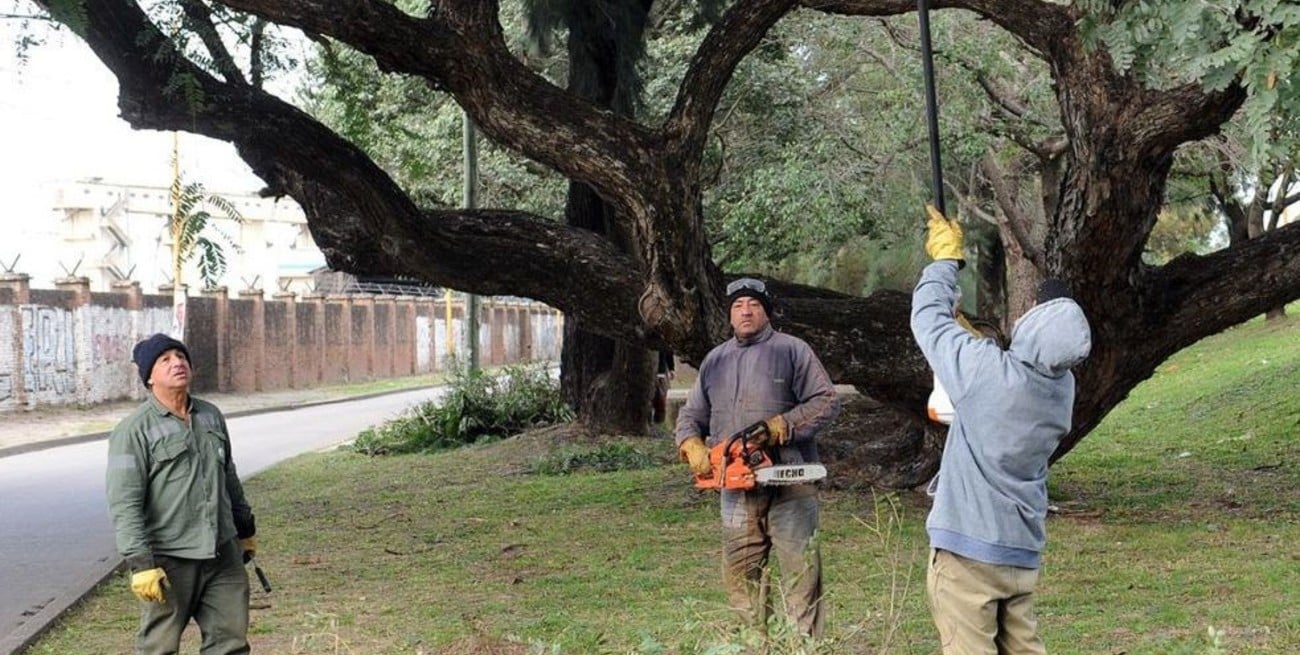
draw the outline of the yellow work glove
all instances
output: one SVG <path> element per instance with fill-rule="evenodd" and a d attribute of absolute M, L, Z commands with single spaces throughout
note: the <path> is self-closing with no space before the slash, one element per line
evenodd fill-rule
<path fill-rule="evenodd" d="M 244 563 L 249 562 L 255 556 L 257 549 L 257 541 L 255 536 L 251 536 L 239 540 L 239 544 L 242 550 Z"/>
<path fill-rule="evenodd" d="M 789 441 L 788 425 L 783 415 L 778 414 L 768 419 L 755 423 L 743 432 L 750 435 L 749 442 L 761 448 L 771 445 L 783 445 Z"/>
<path fill-rule="evenodd" d="M 928 233 L 925 246 L 927 254 L 934 260 L 955 260 L 964 265 L 963 253 L 963 240 L 962 229 L 956 221 L 947 219 L 932 205 L 926 204 L 926 210 L 929 218 L 927 223 Z"/>
<path fill-rule="evenodd" d="M 168 585 L 164 569 L 158 567 L 133 573 L 131 577 L 131 588 L 133 592 L 140 600 L 148 602 L 165 603 L 164 591 Z"/>
<path fill-rule="evenodd" d="M 986 338 L 985 334 L 973 326 L 960 311 L 955 313 L 955 320 L 958 325 L 977 338 Z"/>
<path fill-rule="evenodd" d="M 683 441 L 679 447 L 679 451 L 682 461 L 688 462 L 691 472 L 699 476 L 707 476 L 711 474 L 712 468 L 710 461 L 708 448 L 699 436 L 692 436 Z"/>
<path fill-rule="evenodd" d="M 765 422 L 770 439 L 770 443 L 774 445 L 785 445 L 789 440 L 789 429 L 788 424 L 783 415 L 778 414 L 766 420 Z"/>

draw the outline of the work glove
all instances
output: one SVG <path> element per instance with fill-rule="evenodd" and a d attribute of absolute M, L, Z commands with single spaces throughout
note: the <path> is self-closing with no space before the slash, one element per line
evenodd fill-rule
<path fill-rule="evenodd" d="M 964 266 L 962 229 L 956 221 L 945 218 L 934 206 L 927 204 L 926 209 L 929 218 L 927 223 L 928 233 L 925 247 L 928 255 L 935 260 L 956 260 L 960 266 Z"/>
<path fill-rule="evenodd" d="M 257 541 L 255 536 L 251 536 L 239 540 L 239 544 L 242 550 L 243 558 L 243 562 L 246 564 L 254 558 L 257 550 Z"/>
<path fill-rule="evenodd" d="M 778 414 L 766 420 L 757 422 L 743 431 L 750 436 L 749 441 L 756 446 L 762 448 L 771 445 L 781 446 L 788 442 L 789 438 L 788 424 L 783 415 Z"/>
<path fill-rule="evenodd" d="M 131 577 L 131 588 L 134 594 L 142 601 L 158 603 L 165 603 L 164 591 L 168 585 L 165 572 L 161 567 L 134 572 Z"/>
<path fill-rule="evenodd" d="M 683 441 L 679 447 L 679 451 L 682 461 L 688 462 L 691 472 L 698 476 L 709 476 L 712 471 L 708 448 L 699 436 L 692 436 Z"/>
<path fill-rule="evenodd" d="M 986 335 L 978 329 L 974 327 L 964 315 L 960 311 L 956 311 L 954 317 L 957 324 L 969 333 L 977 338 L 986 338 Z"/>

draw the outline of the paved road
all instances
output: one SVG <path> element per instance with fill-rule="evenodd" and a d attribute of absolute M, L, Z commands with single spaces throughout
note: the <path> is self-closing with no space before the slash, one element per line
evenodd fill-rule
<path fill-rule="evenodd" d="M 0 655 L 12 655 L 30 643 L 54 619 L 115 569 L 121 559 L 116 553 L 105 501 L 104 474 L 107 443 L 102 440 L 0 458 Z M 228 419 L 237 467 L 244 478 L 292 456 L 332 446 L 354 437 L 361 430 L 396 415 L 409 406 L 435 397 L 436 390 L 424 389 Z M 256 512 L 257 498 L 249 498 Z"/>

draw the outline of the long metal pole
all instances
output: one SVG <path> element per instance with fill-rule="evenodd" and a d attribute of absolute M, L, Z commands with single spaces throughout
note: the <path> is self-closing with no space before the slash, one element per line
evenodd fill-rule
<path fill-rule="evenodd" d="M 938 125 L 938 114 L 929 19 L 929 0 L 918 0 L 918 11 L 922 57 L 926 110 L 929 138 L 933 201 L 935 207 L 946 216 L 940 156 L 940 141 Z"/>
<path fill-rule="evenodd" d="M 940 213 L 947 217 L 944 200 L 941 166 L 937 100 L 936 95 L 929 18 L 929 0 L 917 0 L 920 38 L 922 57 L 926 114 L 929 135 L 933 204 Z M 936 374 L 933 378 L 933 389 L 927 401 L 927 412 L 931 420 L 945 424 L 951 424 L 954 414 L 950 399 Z"/>

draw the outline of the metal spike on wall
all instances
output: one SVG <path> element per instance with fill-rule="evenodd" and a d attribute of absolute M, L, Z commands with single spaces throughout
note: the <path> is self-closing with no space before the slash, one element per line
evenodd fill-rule
<path fill-rule="evenodd" d="M 75 277 L 76 273 L 84 259 L 84 254 L 81 256 L 70 270 L 61 262 L 59 262 L 59 267 L 63 269 L 67 277 Z"/>

